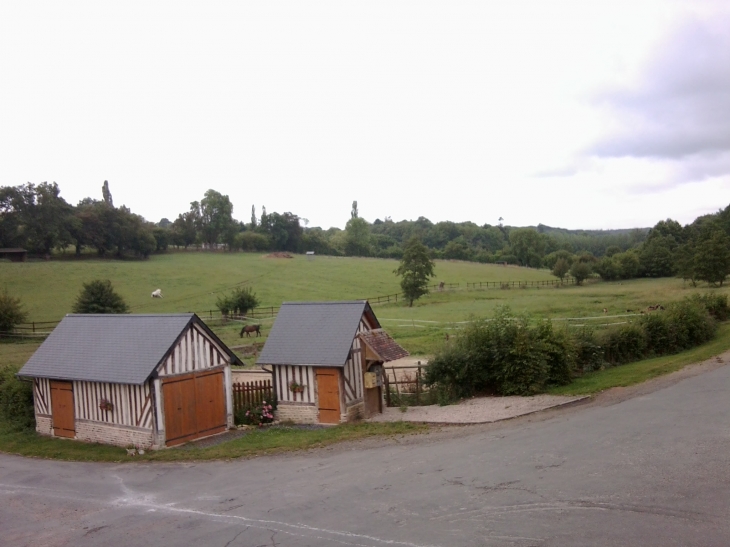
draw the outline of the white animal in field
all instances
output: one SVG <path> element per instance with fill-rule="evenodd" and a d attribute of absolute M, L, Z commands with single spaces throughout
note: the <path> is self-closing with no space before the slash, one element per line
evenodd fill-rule
<path fill-rule="evenodd" d="M 151 297 L 154 298 L 163 298 L 161 289 L 157 288 L 159 289 L 157 289 L 151 293 Z"/>

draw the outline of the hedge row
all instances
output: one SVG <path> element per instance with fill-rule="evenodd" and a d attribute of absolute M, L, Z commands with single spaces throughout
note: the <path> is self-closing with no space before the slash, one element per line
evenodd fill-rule
<path fill-rule="evenodd" d="M 457 339 L 443 346 L 430 362 L 426 370 L 425 383 L 440 391 L 443 399 L 457 399 L 477 394 L 530 395 L 545 391 L 548 386 L 569 384 L 576 375 L 653 356 L 676 353 L 707 342 L 714 337 L 718 321 L 730 317 L 727 295 L 707 295 L 689 298 L 669 306 L 667 310 L 644 316 L 631 323 L 599 332 L 587 327 L 579 329 L 555 328 L 549 320 L 532 325 L 527 316 L 514 316 L 508 307 L 498 308 L 493 319 L 472 321 Z"/>

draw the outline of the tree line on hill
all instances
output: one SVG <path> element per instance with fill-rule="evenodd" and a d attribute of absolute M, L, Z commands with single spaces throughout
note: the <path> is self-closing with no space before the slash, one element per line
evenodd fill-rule
<path fill-rule="evenodd" d="M 541 225 L 521 228 L 502 225 L 502 218 L 497 225 L 445 221 L 434 223 L 424 217 L 396 222 L 388 217 L 370 223 L 361 217 L 354 201 L 345 229 L 308 227 L 308 221 L 291 212 L 268 212 L 264 206 L 258 216 L 253 205 L 249 222 L 233 219 L 233 205 L 228 196 L 211 189 L 172 222 L 166 218 L 157 223 L 149 222 L 126 207 L 115 207 L 107 181 L 102 186 L 102 199 L 85 198 L 74 207 L 64 200 L 56 183 L 29 184 L 13 187 L 0 187 L 0 247 L 23 247 L 36 254 L 49 256 L 53 250 L 73 247 L 78 255 L 88 248 L 103 256 L 144 256 L 174 248 L 196 248 L 253 251 L 313 252 L 317 254 L 340 256 L 364 256 L 401 259 L 407 242 L 416 237 L 428 248 L 432 258 L 511 264 L 536 268 L 548 267 L 560 278 L 569 272 L 579 277 L 597 274 L 606 280 L 679 275 L 692 282 L 720 283 L 730 270 L 730 207 L 715 214 L 701 217 L 684 227 L 669 218 L 650 229 L 616 230 L 567 230 Z"/>

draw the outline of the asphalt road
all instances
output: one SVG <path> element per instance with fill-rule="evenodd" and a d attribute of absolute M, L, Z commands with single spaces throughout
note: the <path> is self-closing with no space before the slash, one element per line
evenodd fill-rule
<path fill-rule="evenodd" d="M 188 464 L 94 464 L 64 463 L 0 456 L 0 544 L 4 546 L 170 545 L 255 546 L 549 546 L 730 546 L 730 366 L 724 366 L 627 400 L 580 406 L 497 426 L 471 426 L 396 440 L 368 441 L 303 453 L 241 461 Z"/>

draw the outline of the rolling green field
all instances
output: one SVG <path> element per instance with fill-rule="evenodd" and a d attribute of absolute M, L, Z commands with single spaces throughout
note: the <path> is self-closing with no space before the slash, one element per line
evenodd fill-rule
<path fill-rule="evenodd" d="M 268 257 L 262 254 L 240 253 L 176 252 L 156 256 L 144 261 L 98 259 L 35 261 L 20 263 L 0 262 L 0 286 L 23 301 L 31 321 L 58 320 L 70 311 L 83 282 L 108 278 L 136 313 L 199 312 L 205 320 L 208 310 L 215 310 L 216 297 L 236 286 L 252 286 L 263 306 L 278 306 L 285 301 L 361 299 L 400 292 L 399 279 L 392 273 L 398 264 L 395 260 L 317 256 L 313 261 L 299 254 L 290 259 Z M 627 310 L 638 311 L 656 303 L 666 304 L 694 293 L 708 291 L 706 287 L 693 288 L 678 279 L 641 279 L 619 282 L 588 282 L 583 286 L 495 289 L 466 289 L 466 284 L 481 281 L 547 281 L 555 278 L 546 270 L 455 261 L 436 261 L 435 282 L 460 283 L 455 290 L 436 291 L 420 299 L 410 309 L 405 302 L 372 304 L 377 316 L 385 328 L 413 354 L 430 354 L 451 333 L 471 317 L 490 317 L 497 305 L 509 305 L 516 313 L 528 313 L 535 317 L 559 319 L 584 318 L 593 325 L 624 321 Z M 229 345 L 251 344 L 254 338 L 239 339 L 240 322 L 223 325 L 211 320 L 212 329 Z M 21 344 L 19 349 L 8 352 L 0 348 L 2 362 L 20 362 L 32 353 L 37 344 Z M 263 325 L 264 340 L 274 318 L 256 320 Z M 157 288 L 162 288 L 164 299 L 152 299 L 149 294 Z"/>

